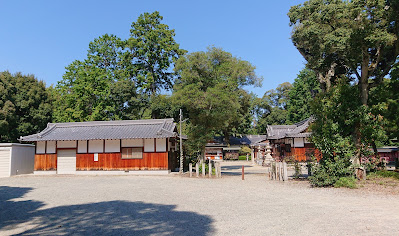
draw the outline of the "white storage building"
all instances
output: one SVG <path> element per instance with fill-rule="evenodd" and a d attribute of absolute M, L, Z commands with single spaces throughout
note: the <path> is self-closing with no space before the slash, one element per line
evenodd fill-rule
<path fill-rule="evenodd" d="M 34 166 L 35 146 L 29 144 L 7 143 L 0 143 L 0 177 L 9 177 L 13 175 L 33 173 Z"/>

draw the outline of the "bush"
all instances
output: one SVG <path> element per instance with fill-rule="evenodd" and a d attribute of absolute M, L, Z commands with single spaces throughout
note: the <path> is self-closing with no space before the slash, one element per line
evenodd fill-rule
<path fill-rule="evenodd" d="M 382 177 L 385 177 L 390 178 L 388 177 L 399 179 L 399 173 L 397 172 L 389 171 L 385 171 L 386 170 L 382 171 L 376 171 L 375 174 Z"/>
<path fill-rule="evenodd" d="M 309 178 L 311 185 L 315 187 L 323 187 L 332 186 L 342 177 L 348 177 L 352 175 L 353 171 L 350 167 L 351 164 L 349 158 L 342 158 L 336 157 L 332 159 L 323 158 L 318 166 L 312 169 L 312 174 Z"/>
<path fill-rule="evenodd" d="M 340 178 L 335 182 L 334 187 L 338 188 L 343 187 L 354 189 L 357 188 L 356 179 L 352 176 L 350 177 L 342 177 Z"/>
<path fill-rule="evenodd" d="M 240 157 L 239 155 L 239 160 L 246 160 L 246 155 L 241 155 Z M 251 160 L 251 157 L 250 154 L 248 160 Z"/>

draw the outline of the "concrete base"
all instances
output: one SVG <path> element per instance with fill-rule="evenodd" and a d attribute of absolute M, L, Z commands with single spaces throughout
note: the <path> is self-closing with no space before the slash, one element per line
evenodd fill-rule
<path fill-rule="evenodd" d="M 53 175 L 57 174 L 57 171 L 34 171 L 34 174 L 37 175 Z"/>

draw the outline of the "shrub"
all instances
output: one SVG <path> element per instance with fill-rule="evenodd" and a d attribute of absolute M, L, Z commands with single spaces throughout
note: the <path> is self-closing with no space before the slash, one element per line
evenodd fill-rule
<path fill-rule="evenodd" d="M 375 174 L 382 177 L 385 177 L 390 178 L 388 177 L 399 179 L 399 174 L 398 172 L 388 171 L 383 171 L 379 170 L 381 171 L 376 171 Z"/>
<path fill-rule="evenodd" d="M 357 188 L 356 179 L 352 176 L 350 177 L 342 177 L 340 178 L 335 182 L 334 187 L 338 188 L 343 187 L 354 189 Z"/>
<path fill-rule="evenodd" d="M 240 157 L 239 155 L 239 160 L 246 160 L 246 155 L 241 155 Z M 251 160 L 251 157 L 250 154 L 248 160 Z"/>
<path fill-rule="evenodd" d="M 317 187 L 323 187 L 332 186 L 342 177 L 347 177 L 352 175 L 353 171 L 350 167 L 351 163 L 349 158 L 342 158 L 336 157 L 331 159 L 327 158 L 322 158 L 320 165 L 316 166 L 312 171 L 312 176 L 308 177 L 312 186 Z"/>

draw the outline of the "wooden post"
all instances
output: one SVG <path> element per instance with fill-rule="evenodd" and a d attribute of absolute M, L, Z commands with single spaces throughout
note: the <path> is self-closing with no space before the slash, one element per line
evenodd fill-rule
<path fill-rule="evenodd" d="M 279 180 L 282 181 L 283 180 L 282 171 L 282 162 L 279 162 Z"/>
<path fill-rule="evenodd" d="M 288 181 L 288 175 L 287 168 L 287 164 L 284 160 L 283 162 L 283 174 L 284 178 L 283 179 L 284 181 Z"/>
<path fill-rule="evenodd" d="M 206 163 L 202 162 L 202 177 L 205 177 L 206 173 L 205 168 L 205 164 Z"/>
<path fill-rule="evenodd" d="M 209 164 L 209 178 L 211 178 L 212 174 L 212 163 L 210 159 Z"/>
<path fill-rule="evenodd" d="M 244 166 L 242 166 L 242 180 L 244 180 Z"/>
<path fill-rule="evenodd" d="M 189 173 L 191 179 L 192 176 L 192 163 L 189 163 Z"/>
<path fill-rule="evenodd" d="M 274 180 L 277 180 L 278 174 L 278 169 L 277 160 L 275 163 L 275 174 L 274 172 L 275 176 Z"/>
<path fill-rule="evenodd" d="M 222 176 L 221 165 L 220 162 L 218 166 L 219 172 L 219 176 L 221 179 Z"/>
<path fill-rule="evenodd" d="M 218 171 L 217 166 L 218 168 L 218 162 L 216 162 L 214 163 L 215 175 L 216 179 L 218 176 Z"/>
<path fill-rule="evenodd" d="M 199 175 L 199 163 L 197 162 L 195 167 L 196 169 L 196 176 L 198 179 Z"/>

